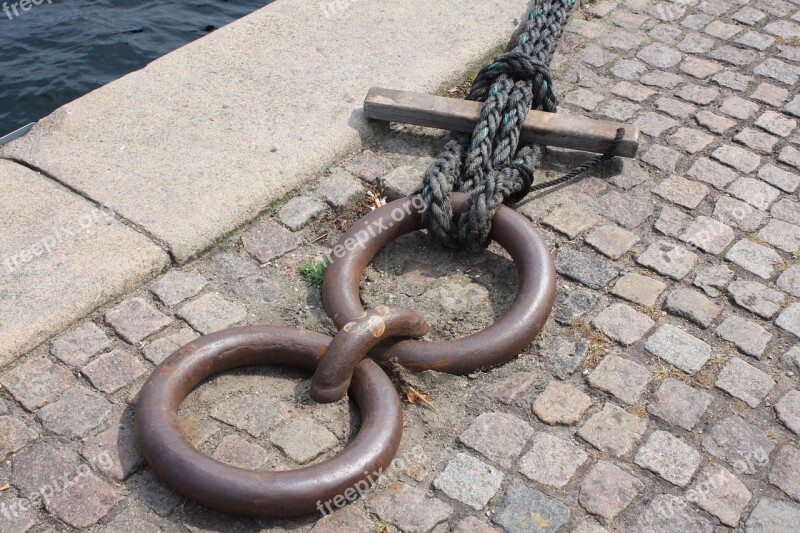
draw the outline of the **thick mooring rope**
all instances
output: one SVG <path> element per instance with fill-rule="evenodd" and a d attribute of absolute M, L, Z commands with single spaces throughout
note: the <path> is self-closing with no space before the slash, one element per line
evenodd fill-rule
<path fill-rule="evenodd" d="M 501 55 L 477 75 L 467 99 L 485 102 L 480 119 L 471 137 L 463 134 L 453 134 L 440 155 L 424 174 L 422 193 L 426 206 L 424 216 L 427 227 L 437 239 L 450 246 L 462 246 L 477 252 L 488 244 L 491 220 L 500 204 L 518 202 L 532 190 L 533 171 L 541 162 L 543 146 L 533 145 L 519 148 L 519 136 L 522 125 L 530 109 L 555 112 L 557 103 L 549 70 L 549 64 L 576 0 L 534 0 L 512 50 Z M 470 209 L 455 222 L 448 196 L 454 190 L 470 194 Z M 575 176 L 559 178 L 559 184 Z"/>

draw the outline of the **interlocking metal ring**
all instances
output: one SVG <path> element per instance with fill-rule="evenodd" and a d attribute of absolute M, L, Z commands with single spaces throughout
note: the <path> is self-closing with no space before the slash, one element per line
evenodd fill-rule
<path fill-rule="evenodd" d="M 180 493 L 207 506 L 224 512 L 263 517 L 293 517 L 315 513 L 319 502 L 325 502 L 354 489 L 388 467 L 399 447 L 403 424 L 401 403 L 391 381 L 376 363 L 368 359 L 357 365 L 349 390 L 360 411 L 362 423 L 358 434 L 337 456 L 297 470 L 272 472 L 246 470 L 211 459 L 191 445 L 180 429 L 178 411 L 182 402 L 190 392 L 210 376 L 237 367 L 269 364 L 291 366 L 314 372 L 331 341 L 329 337 L 307 331 L 283 327 L 249 326 L 207 335 L 188 344 L 173 354 L 154 371 L 139 394 L 136 411 L 136 433 L 139 446 L 147 461 L 159 476 Z"/>
<path fill-rule="evenodd" d="M 456 374 L 468 374 L 480 369 L 497 366 L 520 354 L 542 329 L 553 306 L 556 290 L 556 274 L 551 254 L 539 233 L 524 216 L 502 205 L 493 217 L 490 237 L 507 251 L 515 262 L 520 282 L 519 290 L 511 306 L 494 324 L 479 332 L 460 339 L 435 342 L 415 340 L 402 340 L 374 357 L 379 360 L 393 359 L 412 371 L 435 370 Z M 322 291 L 324 308 L 339 329 L 364 313 L 359 291 L 362 273 L 377 252 L 387 243 L 407 233 L 424 228 L 420 210 L 423 205 L 412 196 L 389 203 L 369 213 L 346 232 L 334 249 L 324 279 Z M 467 210 L 467 194 L 453 193 L 451 197 L 453 211 L 457 217 Z"/>

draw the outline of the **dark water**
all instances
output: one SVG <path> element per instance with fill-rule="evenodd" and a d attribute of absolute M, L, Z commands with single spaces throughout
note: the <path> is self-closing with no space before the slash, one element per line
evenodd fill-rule
<path fill-rule="evenodd" d="M 29 9 L 24 12 L 18 4 L 16 17 L 10 5 L 20 0 L 5 0 L 8 5 L 8 15 L 0 9 L 0 136 L 41 118 L 66 103 L 125 74 L 139 69 L 155 59 L 267 4 L 272 0 L 210 0 L 202 1 L 166 0 L 152 1 L 128 0 L 36 0 L 40 5 L 25 2 Z"/>

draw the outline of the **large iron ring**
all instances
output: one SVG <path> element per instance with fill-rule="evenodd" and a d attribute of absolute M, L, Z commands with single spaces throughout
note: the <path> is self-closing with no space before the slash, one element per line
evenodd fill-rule
<path fill-rule="evenodd" d="M 220 462 L 203 454 L 189 443 L 179 426 L 178 410 L 185 397 L 208 377 L 236 367 L 267 364 L 284 365 L 314 371 L 331 341 L 329 337 L 307 331 L 283 327 L 251 326 L 210 334 L 188 344 L 170 356 L 154 371 L 140 392 L 136 410 L 136 433 L 139 446 L 147 461 L 159 476 L 180 493 L 207 506 L 224 512 L 263 517 L 292 517 L 316 513 L 320 504 L 340 496 L 352 494 L 369 479 L 373 480 L 389 466 L 399 446 L 402 429 L 402 406 L 390 380 L 377 364 L 370 360 L 361 361 L 353 377 L 350 392 L 360 411 L 362 422 L 359 433 L 337 456 L 297 470 L 272 472 L 246 470 Z"/>
<path fill-rule="evenodd" d="M 542 329 L 553 306 L 556 290 L 556 274 L 551 254 L 539 233 L 524 216 L 505 206 L 500 206 L 493 219 L 490 237 L 507 251 L 515 262 L 520 282 L 519 290 L 512 304 L 494 324 L 479 332 L 460 339 L 435 342 L 404 339 L 375 357 L 381 360 L 394 359 L 412 371 L 435 370 L 456 374 L 468 374 L 480 369 L 497 366 L 520 354 Z M 365 312 L 360 299 L 360 282 L 364 269 L 384 245 L 404 234 L 423 229 L 419 197 L 406 197 L 392 202 L 369 213 L 347 231 L 333 249 L 322 287 L 324 309 L 339 329 Z M 451 198 L 454 215 L 458 216 L 467 210 L 467 194 L 453 193 Z"/>

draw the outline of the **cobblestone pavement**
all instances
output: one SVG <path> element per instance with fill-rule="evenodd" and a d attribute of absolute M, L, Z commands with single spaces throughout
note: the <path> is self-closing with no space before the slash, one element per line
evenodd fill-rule
<path fill-rule="evenodd" d="M 288 325 L 333 334 L 335 329 L 322 310 L 318 287 L 308 287 L 297 269 L 301 261 L 322 256 L 379 194 L 394 197 L 411 192 L 442 142 L 439 133 L 417 128 L 378 125 L 365 150 L 348 156 L 317 181 L 189 265 L 169 272 L 0 370 L 0 481 L 10 484 L 0 494 L 0 532 L 51 531 L 68 527 L 105 531 L 389 531 L 420 532 L 557 531 L 800 531 L 800 343 L 800 202 L 800 95 L 800 1 L 770 0 L 654 2 L 593 2 L 571 20 L 554 65 L 563 112 L 637 123 L 645 134 L 640 161 L 614 161 L 594 176 L 527 201 L 517 208 L 540 228 L 552 248 L 560 278 L 557 305 L 541 337 L 517 359 L 501 368 L 464 377 L 389 369 L 399 389 L 426 392 L 437 410 L 405 401 L 405 431 L 397 463 L 358 501 L 328 516 L 286 521 L 240 519 L 204 509 L 164 487 L 144 463 L 133 440 L 131 417 L 138 389 L 157 363 L 196 336 L 246 322 Z M 309 400 L 307 375 L 283 369 L 255 368 L 226 373 L 205 383 L 189 397 L 180 411 L 184 429 L 196 446 L 220 460 L 248 468 L 287 469 L 331 457 L 358 431 L 358 411 L 345 401 L 322 407 Z M 449 338 L 474 332 L 491 322 L 512 300 L 517 273 L 505 254 L 494 246 L 479 258 L 437 249 L 421 234 L 407 236 L 386 248 L 366 271 L 361 295 L 368 306 L 391 303 L 417 308 L 433 326 L 429 338 Z M 558 175 L 584 156 L 554 150 L 547 158 L 545 175 Z"/>

